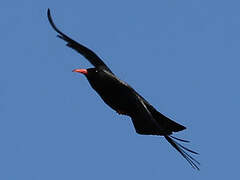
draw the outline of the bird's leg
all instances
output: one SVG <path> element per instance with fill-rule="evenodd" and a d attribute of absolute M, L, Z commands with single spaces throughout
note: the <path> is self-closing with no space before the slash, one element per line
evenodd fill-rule
<path fill-rule="evenodd" d="M 124 111 L 118 110 L 116 110 L 117 113 L 121 115 L 127 115 Z"/>

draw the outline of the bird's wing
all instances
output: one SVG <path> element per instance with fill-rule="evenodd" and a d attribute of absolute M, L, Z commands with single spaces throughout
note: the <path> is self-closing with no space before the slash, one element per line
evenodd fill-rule
<path fill-rule="evenodd" d="M 164 135 L 164 136 L 169 143 L 183 156 L 194 169 L 200 170 L 199 167 L 200 163 L 193 157 L 187 152 L 189 152 L 194 154 L 198 154 L 198 153 L 192 150 L 187 148 L 176 141 L 174 140 L 177 140 L 183 142 L 190 142 L 170 135 L 174 132 L 180 131 L 185 129 L 185 127 L 173 121 L 160 113 L 141 96 L 139 94 L 139 99 L 140 99 L 143 106 L 147 111 L 147 114 L 151 114 L 151 118 L 155 121 L 146 121 L 144 116 L 141 114 L 135 119 L 132 118 L 134 123 L 136 124 L 135 127 L 138 133 L 143 134 L 160 135 Z M 151 128 L 156 128 L 157 126 L 158 130 L 159 131 L 151 131 Z M 150 123 L 152 122 L 156 122 L 154 124 Z M 145 127 L 145 123 L 147 124 Z"/>
<path fill-rule="evenodd" d="M 165 130 L 161 127 L 159 125 L 150 112 L 144 103 L 142 99 L 138 95 L 135 104 L 135 109 L 134 113 L 130 115 L 134 125 L 136 132 L 140 134 L 157 135 L 161 135 L 166 134 Z"/>
<path fill-rule="evenodd" d="M 187 128 L 185 127 L 184 126 L 180 124 L 175 122 L 169 118 L 162 114 L 158 111 L 150 104 L 144 99 L 143 98 L 144 103 L 152 115 L 154 119 L 158 122 L 159 126 L 160 126 L 164 129 L 169 131 L 170 132 L 176 132 L 181 131 Z"/>
<path fill-rule="evenodd" d="M 171 134 L 173 132 L 177 132 L 186 129 L 184 126 L 173 121 L 159 112 L 146 100 L 139 94 L 136 91 L 136 93 L 139 97 L 146 108 L 160 127 L 163 129 L 166 134 Z"/>
<path fill-rule="evenodd" d="M 163 126 L 163 123 L 159 123 L 159 121 L 156 121 L 155 118 L 154 114 L 152 114 L 151 110 L 148 109 L 148 107 L 145 102 L 142 98 L 138 96 L 139 101 L 135 104 L 137 109 L 138 109 L 135 114 L 134 116 L 131 116 L 133 123 L 137 133 L 141 134 L 150 135 L 163 135 L 170 144 L 185 158 L 192 167 L 198 170 L 199 170 L 199 167 L 200 163 L 193 157 L 188 153 L 187 152 L 193 153 L 194 154 L 198 154 L 198 153 L 194 151 L 187 148 L 176 141 L 175 140 L 181 141 L 184 142 L 190 142 L 188 141 L 171 136 L 172 130 L 173 129 L 165 129 L 167 128 Z M 172 121 L 171 123 L 166 122 L 168 123 L 167 124 L 175 123 L 174 126 L 182 126 Z"/>
<path fill-rule="evenodd" d="M 51 16 L 50 9 L 48 9 L 47 13 L 48 19 L 50 23 L 53 28 L 59 35 L 56 36 L 62 39 L 67 42 L 67 46 L 75 50 L 85 57 L 85 58 L 89 60 L 90 63 L 96 67 L 102 67 L 106 69 L 107 70 L 112 73 L 111 71 L 103 61 L 91 50 L 75 41 L 66 35 L 57 28 L 53 21 Z"/>

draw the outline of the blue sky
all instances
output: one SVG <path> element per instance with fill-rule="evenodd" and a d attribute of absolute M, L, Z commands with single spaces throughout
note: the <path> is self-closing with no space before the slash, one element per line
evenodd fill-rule
<path fill-rule="evenodd" d="M 106 0 L 96 1 L 92 0 L 86 1 L 32 1 L 28 0 L 16 1 L 9 0 L 1 3 L 0 12 L 1 51 L 0 80 L 0 118 L 0 179 L 12 180 L 93 179 L 195 179 L 213 178 L 222 179 L 239 177 L 239 110 L 240 95 L 239 74 L 240 14 L 238 1 L 209 1 L 205 0 L 187 1 L 168 0 L 160 1 L 114 1 Z M 60 29 L 71 37 L 95 51 L 118 76 L 132 86 L 161 112 L 178 122 L 187 126 L 187 130 L 177 133 L 177 137 L 189 139 L 191 143 L 187 146 L 201 153 L 197 158 L 201 163 L 201 171 L 194 170 L 162 137 L 137 135 L 129 118 L 125 116 L 119 116 L 105 104 L 90 87 L 84 76 L 70 71 L 76 68 L 92 67 L 85 59 L 74 51 L 66 47 L 64 42 L 57 38 L 55 33 L 48 23 L 46 14 L 47 8 L 51 9 L 53 18 Z"/>

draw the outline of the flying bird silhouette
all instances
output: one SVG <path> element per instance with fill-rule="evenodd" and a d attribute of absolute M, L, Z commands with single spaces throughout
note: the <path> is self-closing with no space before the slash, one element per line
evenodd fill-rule
<path fill-rule="evenodd" d="M 192 167 L 198 170 L 200 164 L 197 160 L 187 153 L 188 152 L 195 154 L 199 154 L 185 147 L 176 141 L 190 142 L 170 135 L 174 132 L 177 132 L 186 129 L 184 126 L 173 121 L 159 112 L 139 94 L 129 85 L 125 82 L 121 80 L 117 77 L 114 74 L 106 64 L 91 50 L 75 41 L 66 35 L 57 28 L 53 21 L 50 12 L 49 8 L 47 12 L 48 19 L 53 29 L 58 33 L 57 37 L 67 42 L 67 46 L 75 50 L 85 57 L 95 68 L 81 69 L 76 69 L 72 71 L 80 73 L 85 75 L 91 86 L 100 96 L 107 105 L 108 105 L 118 113 L 124 115 L 130 116 L 136 131 L 138 134 L 147 135 L 157 135 L 164 136 L 167 141 L 185 158 Z"/>

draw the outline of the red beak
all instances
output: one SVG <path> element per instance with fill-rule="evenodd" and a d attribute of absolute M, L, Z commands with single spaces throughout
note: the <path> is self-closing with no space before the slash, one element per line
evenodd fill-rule
<path fill-rule="evenodd" d="M 87 69 L 75 69 L 71 72 L 76 72 L 81 73 L 87 75 L 88 73 Z"/>

